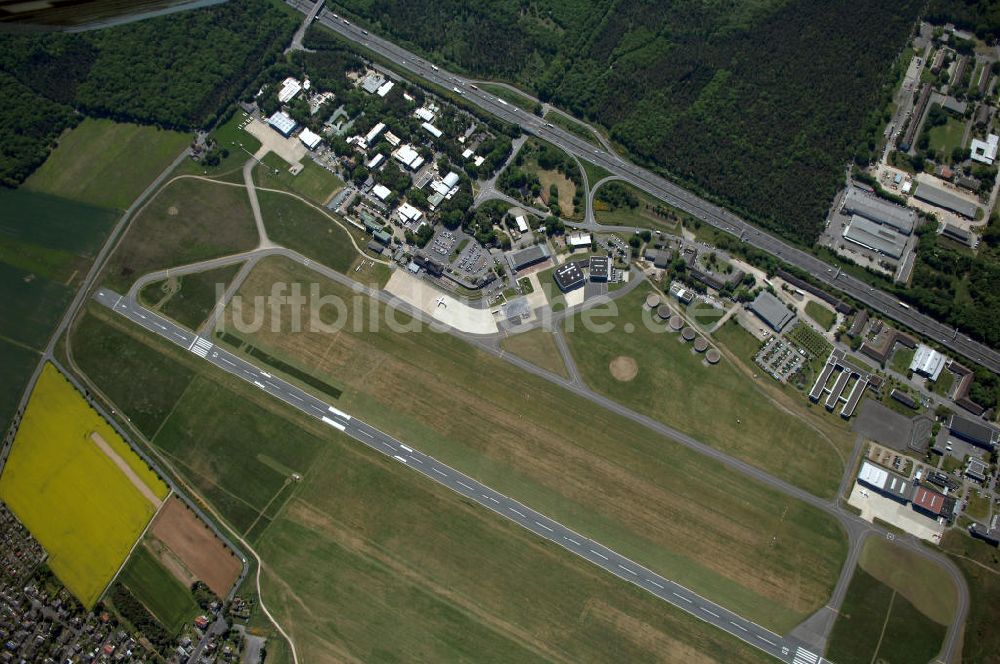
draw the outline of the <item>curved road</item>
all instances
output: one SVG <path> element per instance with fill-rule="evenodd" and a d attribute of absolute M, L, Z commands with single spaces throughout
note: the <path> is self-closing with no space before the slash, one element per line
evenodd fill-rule
<path fill-rule="evenodd" d="M 468 101 L 503 120 L 520 126 L 524 131 L 540 136 L 571 154 L 596 164 L 635 186 L 711 225 L 730 234 L 799 268 L 830 287 L 844 293 L 959 354 L 1000 374 L 1000 353 L 903 304 L 890 294 L 883 292 L 766 232 L 758 229 L 731 212 L 709 202 L 666 179 L 621 158 L 547 122 L 530 111 L 521 109 L 481 90 L 470 79 L 445 71 L 389 41 L 334 16 L 328 9 L 319 13 L 317 22 L 406 69 L 416 76 L 448 89 L 454 89 Z M 289 0 L 288 4 L 305 13 L 315 6 L 304 0 Z"/>

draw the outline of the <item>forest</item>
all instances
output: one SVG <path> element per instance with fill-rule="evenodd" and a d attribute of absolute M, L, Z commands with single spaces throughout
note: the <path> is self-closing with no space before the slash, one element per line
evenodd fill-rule
<path fill-rule="evenodd" d="M 456 0 L 340 0 L 335 6 L 432 58 L 477 76 L 504 79 L 603 127 L 631 156 L 797 242 L 812 245 L 822 227 L 827 209 L 849 161 L 867 158 L 876 146 L 868 129 L 873 111 L 880 112 L 894 73 L 894 61 L 905 44 L 921 5 L 919 0 L 875 4 L 861 0 L 744 0 L 736 2 L 685 0 L 654 2 L 639 0 L 537 0 L 522 3 L 488 0 L 472 5 Z"/>
<path fill-rule="evenodd" d="M 78 121 L 77 113 L 181 129 L 211 126 L 219 112 L 232 102 L 263 66 L 275 62 L 300 20 L 265 0 L 241 0 L 101 30 L 80 33 L 26 34 L 0 34 L 0 85 L 5 101 L 0 116 L 0 182 L 9 187 L 18 184 L 40 164 L 60 131 Z"/>

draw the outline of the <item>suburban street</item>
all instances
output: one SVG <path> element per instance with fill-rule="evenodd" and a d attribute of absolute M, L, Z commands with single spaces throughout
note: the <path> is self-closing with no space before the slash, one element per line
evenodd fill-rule
<path fill-rule="evenodd" d="M 578 533 L 392 437 L 214 344 L 210 341 L 141 306 L 126 296 L 101 288 L 93 295 L 96 301 L 140 326 L 210 362 L 214 365 L 378 452 L 490 510 L 698 618 L 783 661 L 795 664 L 817 664 L 824 660 L 795 639 L 781 636 L 749 621 L 624 557 L 612 550 Z"/>
<path fill-rule="evenodd" d="M 955 352 L 996 372 L 1000 372 L 1000 353 L 917 311 L 893 297 L 762 230 L 758 229 L 734 214 L 645 169 L 631 163 L 547 122 L 542 118 L 478 89 L 471 80 L 446 71 L 425 61 L 414 54 L 360 27 L 337 18 L 326 8 L 318 14 L 317 22 L 406 69 L 417 76 L 439 86 L 456 91 L 471 103 L 501 119 L 521 126 L 524 131 L 541 137 L 571 154 L 596 164 L 665 202 L 782 260 L 803 270 L 816 279 L 924 335 Z M 288 4 L 305 13 L 316 6 L 304 0 L 288 0 Z"/>

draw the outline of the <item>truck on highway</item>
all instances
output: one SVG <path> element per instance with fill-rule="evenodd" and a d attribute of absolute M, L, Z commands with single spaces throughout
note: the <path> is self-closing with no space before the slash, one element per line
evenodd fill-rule
<path fill-rule="evenodd" d="M 911 309 L 910 305 L 909 305 L 902 301 L 898 301 L 898 304 L 902 307 L 909 310 L 910 309 Z"/>
<path fill-rule="evenodd" d="M 439 71 L 439 68 L 435 65 L 431 65 L 432 70 L 437 71 Z"/>

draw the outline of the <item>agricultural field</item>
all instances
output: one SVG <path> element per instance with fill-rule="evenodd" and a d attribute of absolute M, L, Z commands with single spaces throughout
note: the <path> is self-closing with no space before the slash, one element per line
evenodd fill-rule
<path fill-rule="evenodd" d="M 145 546 L 139 546 L 135 550 L 118 579 L 150 612 L 170 633 L 178 633 L 186 622 L 194 618 L 201 610 L 194 600 L 190 590 L 179 582 L 156 558 Z"/>
<path fill-rule="evenodd" d="M 825 359 L 831 350 L 831 345 L 820 333 L 801 321 L 799 321 L 790 331 L 786 332 L 785 337 L 808 352 L 815 358 Z"/>
<path fill-rule="evenodd" d="M 647 289 L 637 289 L 616 302 L 617 315 L 611 319 L 615 330 L 605 333 L 588 330 L 579 315 L 566 320 L 567 338 L 578 367 L 586 382 L 595 390 L 805 489 L 822 496 L 830 496 L 836 491 L 846 451 L 850 449 L 850 438 L 840 429 L 823 427 L 803 409 L 797 415 L 771 401 L 751 380 L 728 362 L 706 367 L 703 356 L 693 352 L 690 344 L 681 343 L 679 335 L 667 332 L 663 324 L 653 323 L 644 306 Z M 631 358 L 638 366 L 638 374 L 626 381 L 615 378 L 610 368 L 617 358 Z M 630 324 L 634 332 L 626 332 Z"/>
<path fill-rule="evenodd" d="M 175 180 L 161 189 L 135 218 L 109 261 L 105 271 L 105 285 L 120 292 L 125 292 L 137 277 L 159 269 L 196 262 L 252 249 L 257 245 L 258 237 L 248 197 L 244 188 L 189 178 Z"/>
<path fill-rule="evenodd" d="M 113 211 L 26 190 L 0 190 L 0 291 L 4 304 L 0 312 L 0 372 L 5 378 L 0 393 L 0 428 L 5 431 L 28 380 L 60 317 L 114 222 Z"/>
<path fill-rule="evenodd" d="M 323 212 L 285 194 L 262 191 L 258 191 L 258 198 L 268 235 L 271 240 L 337 271 L 347 273 L 361 256 L 367 240 L 361 231 L 351 232 L 345 229 L 350 226 L 344 221 L 331 219 L 332 213 Z"/>
<path fill-rule="evenodd" d="M 0 496 L 49 553 L 49 567 L 85 606 L 92 607 L 126 558 L 168 491 L 167 486 L 135 455 L 107 422 L 91 409 L 82 396 L 52 365 L 46 365 L 31 397 L 0 481 Z"/>
<path fill-rule="evenodd" d="M 58 145 L 41 167 L 30 176 L 23 185 L 26 190 L 56 195 L 93 205 L 120 210 L 127 208 L 138 196 L 181 152 L 193 140 L 191 134 L 126 123 L 118 123 L 110 120 L 87 118 L 79 125 L 61 136 Z"/>
<path fill-rule="evenodd" d="M 506 337 L 501 342 L 501 348 L 518 356 L 540 367 L 568 379 L 568 374 L 551 332 L 538 328 L 531 331 Z"/>
<path fill-rule="evenodd" d="M 939 651 L 948 625 L 952 621 L 958 595 L 945 570 L 936 564 L 887 541 L 871 538 L 866 543 L 837 621 L 834 626 L 827 654 L 833 661 L 846 664 L 877 661 L 889 664 L 930 661 Z"/>
<path fill-rule="evenodd" d="M 224 291 L 243 264 L 232 265 L 151 283 L 140 291 L 140 300 L 147 306 L 191 329 L 196 330 L 207 318 L 216 304 L 217 292 Z"/>
<path fill-rule="evenodd" d="M 201 400 L 210 394 L 212 411 L 236 422 L 250 417 L 267 423 L 256 436 L 233 435 L 225 450 L 215 452 L 225 425 L 184 441 L 189 456 L 205 457 L 197 472 L 184 473 L 205 485 L 220 485 L 209 501 L 230 518 L 236 498 L 225 500 L 226 493 L 247 490 L 238 467 L 251 459 L 265 459 L 270 466 L 293 465 L 303 474 L 302 482 L 288 489 L 286 505 L 274 513 L 274 522 L 255 531 L 255 546 L 266 561 L 262 579 L 265 600 L 294 637 L 303 661 L 323 663 L 347 659 L 452 661 L 469 657 L 481 661 L 538 661 L 552 658 L 579 661 L 602 661 L 625 656 L 631 661 L 766 662 L 758 651 L 481 509 L 274 400 L 262 398 L 259 391 L 203 363 Z M 309 459 L 297 459 L 284 445 L 272 445 L 268 433 L 289 440 L 311 439 L 319 431 L 323 439 Z M 156 367 L 140 367 L 124 380 L 125 388 L 146 385 Z M 152 340 L 165 357 L 184 357 L 166 341 Z M 91 375 L 101 385 L 120 377 Z M 189 411 L 192 400 L 184 399 L 176 411 Z M 165 394 L 162 405 L 169 410 L 175 397 Z M 499 564 L 482 565 L 486 557 Z"/>
<path fill-rule="evenodd" d="M 476 350 L 450 335 L 394 332 L 381 325 L 378 330 L 360 329 L 353 316 L 371 316 L 368 302 L 348 312 L 345 328 L 338 333 L 273 331 L 270 320 L 247 340 L 257 348 L 344 386 L 338 406 L 574 528 L 764 624 L 784 630 L 827 598 L 844 555 L 844 540 L 838 526 L 820 512 L 772 492 L 672 442 Z M 348 298 L 350 291 L 278 257 L 261 262 L 240 290 L 246 305 L 276 282 L 319 283 L 321 296 Z M 609 494 L 619 498 L 611 503 L 601 497 Z M 336 313 L 328 306 L 325 321 Z M 491 394 L 487 403 L 478 395 Z"/>
<path fill-rule="evenodd" d="M 277 189 L 295 193 L 321 205 L 326 204 L 335 193 L 344 187 L 344 183 L 338 177 L 310 159 L 302 159 L 303 170 L 295 176 L 288 172 L 289 165 L 275 153 L 268 153 L 263 159 L 263 165 L 257 165 L 254 172 L 254 181 L 259 187 Z"/>
<path fill-rule="evenodd" d="M 806 302 L 805 309 L 806 314 L 824 330 L 828 330 L 832 327 L 836 320 L 836 313 L 827 307 L 813 300 Z"/>

